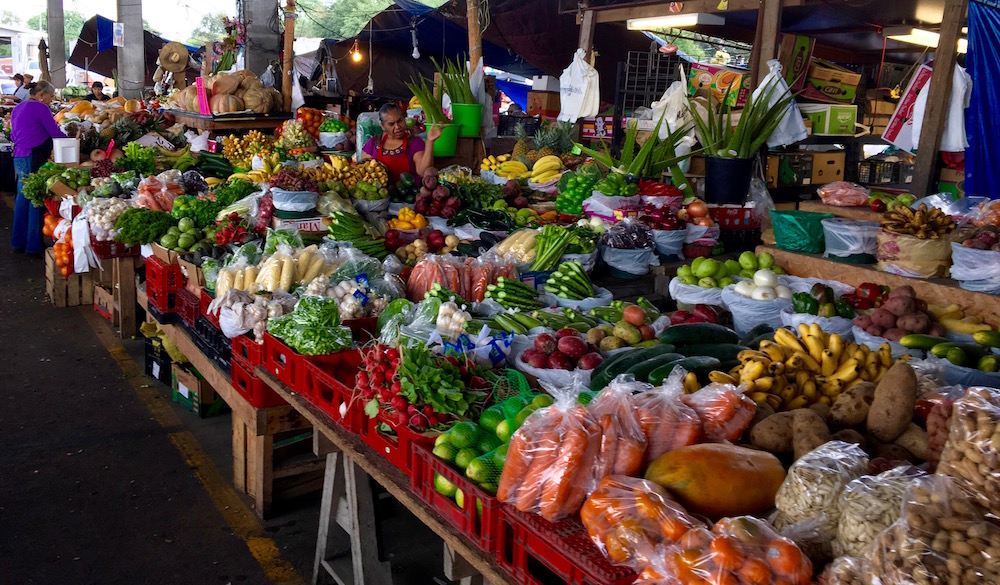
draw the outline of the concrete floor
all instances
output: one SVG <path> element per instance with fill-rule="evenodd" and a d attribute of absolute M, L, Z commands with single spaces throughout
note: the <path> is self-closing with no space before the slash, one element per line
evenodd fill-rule
<path fill-rule="evenodd" d="M 0 343 L 6 354 L 0 365 L 0 558 L 4 582 L 31 584 L 265 584 L 273 582 L 247 546 L 247 533 L 272 539 L 282 559 L 298 572 L 282 583 L 310 582 L 319 510 L 319 492 L 277 507 L 274 518 L 261 523 L 250 511 L 250 500 L 232 489 L 231 421 L 228 414 L 202 420 L 171 402 L 169 388 L 152 380 L 128 380 L 85 318 L 89 307 L 56 309 L 45 299 L 43 261 L 10 252 L 11 210 L 0 204 Z M 393 563 L 394 582 L 405 584 L 443 583 L 441 541 L 390 498 L 380 498 L 385 557 Z M 178 437 L 188 433 L 222 481 L 207 487 L 175 445 Z M 234 510 L 222 515 L 207 490 L 220 488 L 246 520 L 239 527 L 227 522 Z M 142 372 L 143 341 L 126 339 L 121 343 Z M 154 411 L 168 412 L 168 416 L 154 416 Z"/>

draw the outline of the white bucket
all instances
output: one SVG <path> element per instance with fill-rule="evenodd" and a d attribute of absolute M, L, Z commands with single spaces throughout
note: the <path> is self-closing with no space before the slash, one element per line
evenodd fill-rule
<path fill-rule="evenodd" d="M 78 138 L 55 138 L 53 141 L 53 154 L 54 162 L 58 164 L 78 164 L 80 156 L 80 143 Z"/>

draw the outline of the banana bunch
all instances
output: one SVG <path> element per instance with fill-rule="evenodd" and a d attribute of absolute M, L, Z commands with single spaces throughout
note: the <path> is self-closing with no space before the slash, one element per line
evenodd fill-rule
<path fill-rule="evenodd" d="M 541 184 L 546 183 L 560 176 L 563 167 L 561 159 L 558 156 L 550 155 L 538 159 L 532 167 L 530 177 L 530 183 Z"/>
<path fill-rule="evenodd" d="M 164 148 L 163 146 L 157 145 L 156 147 L 159 157 L 163 158 L 171 168 L 182 172 L 186 171 L 197 164 L 197 160 L 190 151 L 190 145 L 186 146 L 182 149 L 171 151 Z"/>
<path fill-rule="evenodd" d="M 498 165 L 495 172 L 499 176 L 508 179 L 530 178 L 531 174 L 525 164 L 519 161 L 513 160 L 508 160 Z"/>
<path fill-rule="evenodd" d="M 332 157 L 332 161 L 330 161 L 321 166 L 315 167 L 309 167 L 301 169 L 301 174 L 305 177 L 310 179 L 318 183 L 333 181 L 340 182 L 346 182 L 347 178 L 353 176 L 354 170 L 353 166 L 348 159 L 340 157 Z"/>
<path fill-rule="evenodd" d="M 491 155 L 483 159 L 481 166 L 481 170 L 490 171 L 496 171 L 501 164 L 508 161 L 510 158 L 510 154 L 503 154 L 498 156 Z"/>
<path fill-rule="evenodd" d="M 254 156 L 267 142 L 262 133 L 256 130 L 251 130 L 241 137 L 237 137 L 232 134 L 223 138 L 223 155 L 233 166 L 245 169 L 249 169 Z"/>
<path fill-rule="evenodd" d="M 992 330 L 992 327 L 984 322 L 983 318 L 978 316 L 966 315 L 960 305 L 954 304 L 946 306 L 942 305 L 928 304 L 928 311 L 934 318 L 947 332 L 962 335 L 972 335 L 979 331 L 987 331 Z"/>
<path fill-rule="evenodd" d="M 899 206 L 883 214 L 880 219 L 881 227 L 887 231 L 916 237 L 920 239 L 938 239 L 955 229 L 955 223 L 952 217 L 934 207 L 928 208 L 927 204 L 920 204 L 917 210 L 904 206 Z"/>
<path fill-rule="evenodd" d="M 797 335 L 787 328 L 777 328 L 773 341 L 762 341 L 759 350 L 743 350 L 738 356 L 740 364 L 727 373 L 716 371 L 710 373 L 709 379 L 714 382 L 749 386 L 748 395 L 757 402 L 767 402 L 777 411 L 801 408 L 817 403 L 832 405 L 843 391 L 863 381 L 879 382 L 894 362 L 888 342 L 882 344 L 876 352 L 862 344 L 844 341 L 839 334 L 827 334 L 815 323 L 810 325 L 800 324 Z"/>
<path fill-rule="evenodd" d="M 276 174 L 282 167 L 279 157 L 277 152 L 269 154 L 260 153 L 263 165 L 260 169 L 252 170 L 246 173 L 244 177 L 240 177 L 255 183 L 267 183 L 272 175 Z"/>
<path fill-rule="evenodd" d="M 388 175 L 385 166 L 380 162 L 373 159 L 369 159 L 355 166 L 352 173 L 354 180 L 346 186 L 352 187 L 359 182 L 366 182 L 380 188 L 387 187 L 388 183 Z"/>
<path fill-rule="evenodd" d="M 204 179 L 209 188 L 213 188 L 218 185 L 223 183 L 222 179 L 215 177 L 205 177 Z"/>

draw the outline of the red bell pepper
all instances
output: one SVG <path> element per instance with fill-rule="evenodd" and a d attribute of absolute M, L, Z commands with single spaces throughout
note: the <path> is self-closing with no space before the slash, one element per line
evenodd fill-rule
<path fill-rule="evenodd" d="M 877 299 L 882 296 L 882 293 L 879 285 L 874 283 L 863 283 L 856 289 L 856 295 L 862 299 L 864 299 L 873 302 Z"/>

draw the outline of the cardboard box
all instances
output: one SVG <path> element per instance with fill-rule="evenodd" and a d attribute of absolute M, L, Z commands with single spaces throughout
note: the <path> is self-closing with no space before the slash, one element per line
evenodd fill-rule
<path fill-rule="evenodd" d="M 858 107 L 853 105 L 803 104 L 799 104 L 802 115 L 812 121 L 813 135 L 854 136 L 859 125 L 857 121 Z"/>
<path fill-rule="evenodd" d="M 560 84 L 559 79 L 553 76 L 545 75 L 540 76 L 534 76 L 532 79 L 532 91 L 545 92 L 560 92 Z"/>
<path fill-rule="evenodd" d="M 172 368 L 172 379 L 173 401 L 178 403 L 186 409 L 199 415 L 201 419 L 223 412 L 226 408 L 226 404 L 217 394 L 214 389 L 203 377 L 199 372 L 188 364 L 174 364 Z"/>
<path fill-rule="evenodd" d="M 319 233 L 328 231 L 327 225 L 324 221 L 325 217 L 318 217 L 295 219 L 283 219 L 272 216 L 272 228 L 279 229 L 294 227 L 300 232 L 306 232 Z"/>
<path fill-rule="evenodd" d="M 781 64 L 785 80 L 792 92 L 797 92 L 803 89 L 805 84 L 809 66 L 815 45 L 815 40 L 806 36 L 785 33 L 781 36 L 778 58 Z"/>
<path fill-rule="evenodd" d="M 704 156 L 695 156 L 690 158 L 690 165 L 685 174 L 688 176 L 704 176 L 706 173 L 706 164 Z"/>
<path fill-rule="evenodd" d="M 749 72 L 745 70 L 713 65 L 702 63 L 691 63 L 690 67 L 688 89 L 689 95 L 695 95 L 698 90 L 703 89 L 710 90 L 715 99 L 721 103 L 724 98 L 731 107 L 742 108 L 751 92 Z"/>
<path fill-rule="evenodd" d="M 559 92 L 539 91 L 532 90 L 528 92 L 526 113 L 530 115 L 535 115 L 539 114 L 545 117 L 557 117 L 560 110 L 560 96 Z M 556 114 L 551 115 L 552 111 Z"/>
<path fill-rule="evenodd" d="M 75 198 L 78 192 L 77 190 L 69 188 L 66 184 L 61 181 L 55 181 L 49 188 L 49 192 L 53 194 L 55 198 L 60 200 L 66 197 L 71 197 Z"/>
<path fill-rule="evenodd" d="M 940 181 L 950 183 L 961 183 L 965 181 L 965 174 L 964 170 L 959 170 L 948 168 L 941 168 L 940 177 Z"/>
<path fill-rule="evenodd" d="M 177 263 L 180 265 L 182 272 L 186 278 L 185 289 L 197 298 L 200 298 L 202 287 L 205 287 L 205 278 L 201 267 L 180 258 Z"/>
<path fill-rule="evenodd" d="M 830 103 L 854 103 L 858 86 L 861 80 L 861 75 L 823 60 L 813 59 L 810 65 L 802 98 L 815 100 Z"/>
<path fill-rule="evenodd" d="M 812 171 L 811 179 L 813 185 L 821 185 L 844 180 L 844 176 L 846 160 L 846 151 L 842 151 L 819 152 L 813 152 Z"/>
<path fill-rule="evenodd" d="M 156 243 L 152 243 L 151 246 L 154 256 L 159 259 L 169 264 L 178 264 L 179 262 L 180 254 L 171 250 L 165 248 Z"/>
<path fill-rule="evenodd" d="M 777 183 L 778 175 L 778 170 L 780 163 L 780 157 L 775 155 L 768 155 L 765 176 L 766 184 L 768 188 L 775 188 L 779 185 Z"/>
<path fill-rule="evenodd" d="M 890 116 L 895 112 L 897 104 L 889 101 L 869 99 L 867 102 L 866 114 L 873 115 L 881 115 Z"/>

